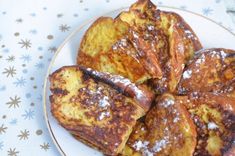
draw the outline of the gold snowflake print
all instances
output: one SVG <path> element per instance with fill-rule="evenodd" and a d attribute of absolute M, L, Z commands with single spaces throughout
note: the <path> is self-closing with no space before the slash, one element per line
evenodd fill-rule
<path fill-rule="evenodd" d="M 40 145 L 41 149 L 44 149 L 46 152 L 50 147 L 49 143 L 42 143 L 44 144 Z"/>
<path fill-rule="evenodd" d="M 7 126 L 6 128 L 4 125 L 3 123 L 0 128 L 0 134 L 6 133 Z"/>
<path fill-rule="evenodd" d="M 20 134 L 18 136 L 21 141 L 23 139 L 24 140 L 28 139 L 29 135 L 29 131 L 25 129 L 24 131 L 20 131 Z"/>
<path fill-rule="evenodd" d="M 24 47 L 27 49 L 31 47 L 31 43 L 30 40 L 24 39 L 26 40 L 21 39 L 21 41 L 17 43 L 22 45 L 21 48 L 25 48 Z"/>
<path fill-rule="evenodd" d="M 14 67 L 13 65 L 13 67 L 5 68 L 4 67 L 4 72 L 1 73 L 6 74 L 7 77 L 12 76 L 10 77 L 14 77 L 14 76 L 16 73 L 16 69 Z"/>
<path fill-rule="evenodd" d="M 15 96 L 14 98 L 10 97 L 10 101 L 5 104 L 9 105 L 8 109 L 9 108 L 14 107 L 14 108 L 19 107 L 19 103 L 21 102 L 20 99 L 20 97 Z"/>
<path fill-rule="evenodd" d="M 57 48 L 55 47 L 50 47 L 49 46 L 48 51 L 55 52 L 57 51 Z"/>
<path fill-rule="evenodd" d="M 8 56 L 8 58 L 6 60 L 9 62 L 13 62 L 15 60 L 15 56 L 11 55 L 13 56 Z"/>
<path fill-rule="evenodd" d="M 19 151 L 16 151 L 16 148 L 12 148 L 14 149 L 10 148 L 8 152 L 7 150 L 8 154 L 8 156 L 17 156 L 19 153 Z"/>
<path fill-rule="evenodd" d="M 66 24 L 63 25 L 63 24 L 59 26 L 59 30 L 62 32 L 69 31 L 70 28 L 71 27 Z"/>

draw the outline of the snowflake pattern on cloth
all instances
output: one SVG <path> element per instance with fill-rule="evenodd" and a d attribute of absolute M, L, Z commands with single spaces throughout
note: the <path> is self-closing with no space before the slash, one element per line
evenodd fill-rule
<path fill-rule="evenodd" d="M 43 114 L 42 93 L 44 78 L 46 74 L 47 68 L 54 54 L 59 46 L 70 33 L 85 21 L 91 18 L 119 8 L 126 7 L 135 2 L 135 0 L 127 0 L 123 1 L 111 0 L 101 0 L 97 1 L 85 0 L 68 1 L 64 0 L 52 1 L 47 0 L 41 1 L 37 0 L 33 1 L 28 0 L 16 1 L 2 0 L 0 3 L 0 20 L 1 22 L 0 29 L 0 97 L 1 101 L 0 106 L 0 155 L 7 156 L 32 156 L 30 155 L 39 156 L 57 156 L 59 154 L 50 136 L 45 123 Z M 228 28 L 229 30 L 234 31 L 235 26 L 227 15 L 222 1 L 218 0 L 196 0 L 198 1 L 190 0 L 164 0 L 152 1 L 158 5 L 171 6 L 195 12 L 212 19 L 218 23 Z"/>

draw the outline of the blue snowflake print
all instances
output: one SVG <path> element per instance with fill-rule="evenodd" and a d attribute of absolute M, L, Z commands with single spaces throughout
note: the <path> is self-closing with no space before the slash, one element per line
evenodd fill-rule
<path fill-rule="evenodd" d="M 25 95 L 27 99 L 31 97 L 31 95 L 32 94 L 28 93 Z"/>
<path fill-rule="evenodd" d="M 37 67 L 39 69 L 43 69 L 44 68 L 44 64 L 41 62 L 42 63 L 38 63 L 34 66 Z"/>
<path fill-rule="evenodd" d="M 8 53 L 9 51 L 10 50 L 6 48 L 4 49 L 3 50 L 4 53 Z"/>
<path fill-rule="evenodd" d="M 27 69 L 23 69 L 22 71 L 25 75 L 28 71 Z"/>
<path fill-rule="evenodd" d="M 36 15 L 36 13 L 30 13 L 30 16 L 35 17 Z"/>
<path fill-rule="evenodd" d="M 202 11 L 203 15 L 207 16 L 212 14 L 213 10 L 214 9 L 212 9 L 208 7 L 209 8 L 203 8 Z"/>
<path fill-rule="evenodd" d="M 32 34 L 37 34 L 37 30 L 33 29 L 28 32 Z"/>
<path fill-rule="evenodd" d="M 21 78 L 17 78 L 15 82 L 12 83 L 15 84 L 16 87 L 19 87 L 17 86 L 21 87 L 25 86 L 26 82 L 26 79 L 22 77 Z"/>
<path fill-rule="evenodd" d="M 1 86 L 0 84 L 0 91 L 5 91 L 6 90 L 6 86 L 4 85 Z"/>
<path fill-rule="evenodd" d="M 0 150 L 2 150 L 4 145 L 3 146 L 3 141 L 1 141 L 0 144 Z"/>
<path fill-rule="evenodd" d="M 25 112 L 26 113 L 22 114 L 22 118 L 23 116 L 25 121 L 27 118 L 28 120 L 33 119 L 35 114 L 34 115 L 34 110 L 33 112 L 30 108 L 28 111 L 26 109 Z"/>
<path fill-rule="evenodd" d="M 42 47 L 38 47 L 38 50 L 41 51 L 44 49 Z"/>
<path fill-rule="evenodd" d="M 18 123 L 17 119 L 13 118 L 15 119 L 13 119 L 8 123 L 12 125 L 17 125 L 17 121 Z"/>
<path fill-rule="evenodd" d="M 41 94 L 36 98 L 40 101 L 42 101 L 42 95 Z"/>
<path fill-rule="evenodd" d="M 19 58 L 23 60 L 23 62 L 27 62 L 27 63 L 31 61 L 32 59 L 30 55 L 23 55 Z"/>

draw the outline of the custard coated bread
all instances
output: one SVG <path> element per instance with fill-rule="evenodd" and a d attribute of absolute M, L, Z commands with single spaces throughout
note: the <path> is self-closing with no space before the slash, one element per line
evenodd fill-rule
<path fill-rule="evenodd" d="M 229 96 L 235 97 L 235 51 L 233 50 L 218 48 L 213 48 L 215 49 L 210 49 L 199 51 L 197 53 L 194 58 L 184 71 L 182 78 L 178 86 L 178 93 L 181 94 L 187 94 L 187 93 L 196 91 L 199 92 L 205 92 L 224 93 L 228 95 Z"/>
<path fill-rule="evenodd" d="M 207 155 L 210 156 L 231 156 L 235 155 L 235 123 L 235 98 L 229 97 L 225 95 L 216 94 L 210 93 L 199 93 L 195 92 L 186 96 L 181 96 L 176 97 L 178 102 L 185 105 L 189 112 L 192 119 L 197 128 L 197 145 L 195 149 L 194 155 L 197 156 Z"/>
<path fill-rule="evenodd" d="M 174 96 L 169 94 L 164 94 L 159 98 L 157 104 L 149 112 L 146 116 L 144 123 L 138 122 L 133 131 L 123 151 L 122 156 L 164 156 L 168 155 L 173 156 L 188 156 L 192 155 L 196 147 L 197 137 L 196 128 L 185 106 L 178 102 L 176 100 Z"/>
<path fill-rule="evenodd" d="M 235 110 L 235 98 L 224 95 L 209 93 L 199 93 L 195 92 L 185 96 L 174 96 L 169 94 L 165 94 L 160 97 L 155 107 L 150 110 L 146 117 L 144 122 L 137 122 L 137 123 L 122 153 L 123 156 L 163 156 L 167 155 L 172 156 L 231 156 L 235 154 Z"/>
<path fill-rule="evenodd" d="M 50 97 L 51 107 L 51 111 L 53 115 L 62 126 L 69 131 L 83 142 L 97 149 L 101 150 L 104 154 L 111 155 L 115 155 L 121 152 L 137 120 L 144 115 L 146 110 L 138 102 L 138 98 L 135 99 L 135 93 L 133 98 L 125 96 L 116 89 L 114 78 L 112 80 L 113 86 L 106 84 L 104 78 L 99 79 L 97 74 L 95 78 L 93 74 L 88 74 L 92 71 L 80 66 L 69 66 L 67 67 L 63 67 L 54 72 L 50 77 L 50 82 L 51 84 L 50 89 L 52 93 Z M 122 88 L 124 91 L 126 86 L 122 87 L 118 86 L 117 88 Z M 129 90 L 124 92 L 130 92 Z M 131 92 L 137 91 L 135 90 Z"/>
<path fill-rule="evenodd" d="M 130 28 L 128 24 L 120 20 L 115 20 L 111 18 L 107 17 L 102 17 L 97 19 L 87 31 L 84 36 L 80 45 L 77 59 L 77 63 L 86 67 L 92 68 L 92 69 L 104 72 L 108 72 L 112 74 L 120 75 L 131 80 L 133 82 L 141 83 L 145 81 L 151 77 L 150 75 L 143 65 L 135 56 L 137 52 L 135 48 L 131 42 L 129 36 L 131 35 Z"/>
<path fill-rule="evenodd" d="M 151 51 L 155 56 L 159 62 L 162 75 L 162 78 L 152 78 L 151 83 L 158 94 L 162 93 L 166 91 L 174 92 L 182 74 L 184 67 L 193 56 L 195 51 L 200 50 L 202 47 L 200 42 L 198 38 L 191 28 L 184 20 L 181 16 L 175 13 L 171 12 L 162 11 L 156 8 L 156 7 L 151 1 L 147 0 L 139 0 L 134 4 L 130 7 L 129 11 L 121 13 L 118 18 L 130 24 L 134 28 L 140 31 L 144 32 L 145 36 L 143 38 L 145 42 L 152 42 Z"/>

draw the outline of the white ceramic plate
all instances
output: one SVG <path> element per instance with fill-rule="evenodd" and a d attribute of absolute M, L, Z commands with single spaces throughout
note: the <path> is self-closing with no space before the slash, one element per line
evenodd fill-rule
<path fill-rule="evenodd" d="M 45 116 L 46 122 L 52 138 L 58 149 L 62 155 L 71 156 L 99 156 L 103 155 L 99 152 L 81 143 L 72 137 L 65 129 L 61 127 L 53 117 L 50 110 L 50 103 L 48 98 L 50 94 L 49 87 L 48 75 L 57 69 L 63 66 L 72 65 L 76 64 L 76 57 L 79 46 L 81 39 L 85 32 L 95 19 L 89 21 L 79 28 L 69 36 L 59 48 L 51 62 L 47 74 L 45 81 L 44 88 L 44 106 Z M 204 48 L 221 47 L 226 48 L 235 49 L 235 34 L 233 34 L 223 27 L 211 20 L 207 18 L 197 14 L 188 11 L 184 11 L 179 9 L 167 7 L 159 7 L 160 9 L 168 11 L 173 11 L 181 15 L 185 20 L 193 29 L 198 36 Z M 116 17 L 123 9 L 119 9 L 104 15 L 105 16 Z"/>

